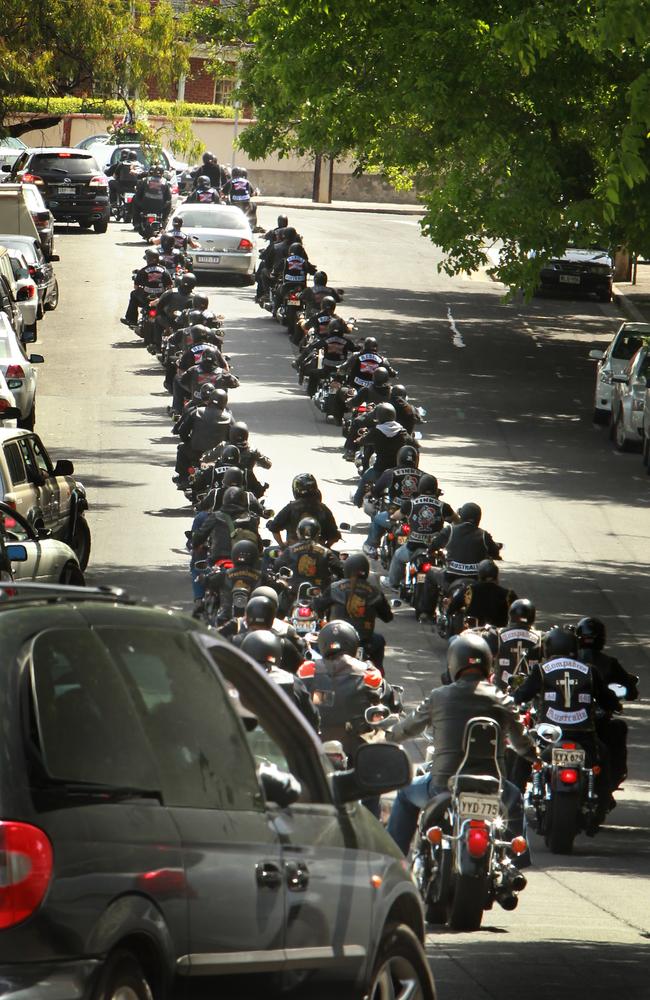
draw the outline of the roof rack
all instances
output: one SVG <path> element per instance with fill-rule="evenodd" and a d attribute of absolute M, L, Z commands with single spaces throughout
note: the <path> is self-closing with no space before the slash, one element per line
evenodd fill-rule
<path fill-rule="evenodd" d="M 103 585 L 92 587 L 72 586 L 60 584 L 48 584 L 0 581 L 0 611 L 10 609 L 18 603 L 32 603 L 36 602 L 57 603 L 88 601 L 125 604 L 133 606 L 144 602 L 140 599 L 133 598 L 124 589 Z"/>

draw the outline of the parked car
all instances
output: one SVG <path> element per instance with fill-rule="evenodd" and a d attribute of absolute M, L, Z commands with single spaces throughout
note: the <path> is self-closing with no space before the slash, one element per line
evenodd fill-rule
<path fill-rule="evenodd" d="M 19 426 L 28 429 L 33 429 L 36 412 L 36 400 L 37 374 L 34 366 L 44 362 L 43 356 L 39 354 L 27 355 L 21 340 L 12 327 L 4 313 L 0 312 L 0 368 L 15 398 L 21 414 Z"/>
<path fill-rule="evenodd" d="M 38 239 L 31 236 L 8 233 L 0 233 L 0 246 L 4 246 L 10 250 L 14 249 L 19 251 L 24 255 L 30 275 L 36 283 L 39 301 L 37 318 L 42 319 L 45 310 L 53 310 L 57 307 L 59 299 L 59 291 L 58 284 L 52 263 L 45 258 Z"/>
<path fill-rule="evenodd" d="M 28 265 L 22 253 L 14 249 L 7 248 L 14 276 L 17 292 L 17 302 L 22 314 L 23 322 L 23 333 L 22 337 L 23 343 L 34 342 L 37 338 L 37 325 L 39 301 L 38 290 L 35 280 L 30 274 Z"/>
<path fill-rule="evenodd" d="M 594 401 L 594 423 L 610 423 L 613 376 L 624 374 L 630 361 L 642 344 L 644 337 L 650 337 L 650 324 L 624 321 L 605 350 L 594 349 L 589 352 L 589 358 L 598 362 L 596 373 L 596 381 Z"/>
<path fill-rule="evenodd" d="M 76 222 L 83 228 L 93 227 L 97 233 L 106 232 L 110 215 L 107 179 L 100 169 L 94 157 L 87 151 L 64 147 L 41 147 L 25 151 L 13 166 L 10 176 L 13 181 L 35 184 L 41 192 L 45 203 L 57 221 Z"/>
<path fill-rule="evenodd" d="M 91 545 L 91 533 L 84 514 L 88 507 L 85 489 L 82 484 L 74 479 L 74 465 L 68 460 L 60 460 L 54 465 L 38 434 L 22 429 L 0 429 L 0 485 L 4 502 L 17 511 L 31 524 L 49 529 L 54 537 L 66 542 L 74 550 L 82 571 L 87 567 Z"/>
<path fill-rule="evenodd" d="M 94 146 L 108 141 L 110 137 L 108 133 L 104 132 L 99 134 L 88 136 L 75 144 L 75 148 L 79 149 L 88 150 Z"/>
<path fill-rule="evenodd" d="M 16 428 L 21 415 L 19 408 L 17 406 L 15 397 L 12 391 L 9 387 L 2 371 L 0 369 L 0 426 L 6 428 Z"/>
<path fill-rule="evenodd" d="M 10 136 L 6 136 L 0 139 L 0 169 L 4 166 L 12 166 L 16 159 L 28 148 L 24 142 L 18 138 Z"/>
<path fill-rule="evenodd" d="M 643 427 L 646 393 L 650 380 L 650 339 L 638 349 L 624 374 L 613 376 L 610 434 L 618 451 L 625 451 L 640 447 L 642 443 Z"/>
<path fill-rule="evenodd" d="M 191 248 L 187 251 L 192 260 L 192 271 L 239 275 L 246 281 L 251 281 L 257 262 L 256 241 L 248 220 L 241 210 L 235 206 L 190 204 L 178 205 L 174 215 L 182 217 L 184 231 L 198 240 L 201 246 L 197 249 Z M 168 228 L 173 228 L 170 220 Z"/>
<path fill-rule="evenodd" d="M 612 298 L 613 261 L 608 251 L 600 249 L 584 249 L 570 246 L 561 257 L 554 258 L 542 268 L 540 275 L 540 289 L 547 290 L 595 294 L 600 301 L 610 302 Z"/>
<path fill-rule="evenodd" d="M 85 581 L 76 556 L 72 549 L 64 542 L 52 537 L 50 531 L 44 527 L 38 530 L 21 515 L 4 502 L 0 502 L 0 565 L 5 571 L 8 562 L 12 580 L 80 586 L 84 586 Z M 23 559 L 15 548 L 11 551 L 7 551 L 13 546 L 25 548 Z"/>
<path fill-rule="evenodd" d="M 0 246 L 0 309 L 7 318 L 18 337 L 22 338 L 24 330 L 23 314 L 18 299 L 18 288 L 8 250 Z"/>
<path fill-rule="evenodd" d="M 423 909 L 399 849 L 358 798 L 399 787 L 410 778 L 409 759 L 394 744 L 363 745 L 348 771 L 334 772 L 319 740 L 287 698 L 255 663 L 186 616 L 139 605 L 116 592 L 3 584 L 17 594 L 0 604 L 2 754 L 10 764 L 0 776 L 6 864 L 4 920 L 0 942 L 0 973 L 6 994 L 38 1000 L 68 996 L 117 1000 L 164 1000 L 201 989 L 201 996 L 271 996 L 291 984 L 310 996 L 435 998 L 435 992 L 423 946 Z"/>
<path fill-rule="evenodd" d="M 35 184 L 22 183 L 26 200 L 40 238 L 41 246 L 44 254 L 48 259 L 52 259 L 54 255 L 54 216 L 46 206 L 40 191 Z"/>

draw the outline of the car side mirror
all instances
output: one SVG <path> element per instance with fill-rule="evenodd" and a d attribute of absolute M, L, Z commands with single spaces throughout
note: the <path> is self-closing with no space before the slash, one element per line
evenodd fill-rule
<path fill-rule="evenodd" d="M 337 800 L 341 803 L 358 800 L 397 789 L 409 783 L 411 779 L 411 768 L 409 758 L 401 746 L 389 743 L 362 744 L 355 752 L 352 769 L 332 774 L 333 786 Z"/>
<path fill-rule="evenodd" d="M 604 352 L 600 350 L 594 349 L 589 351 L 589 356 L 588 354 L 589 359 L 593 360 L 598 361 L 602 360 L 604 356 Z"/>
<path fill-rule="evenodd" d="M 13 543 L 6 545 L 5 549 L 7 557 L 11 562 L 26 562 L 28 558 L 26 546 L 22 544 Z"/>
<path fill-rule="evenodd" d="M 62 459 L 58 459 L 54 468 L 54 476 L 70 476 L 74 474 L 74 465 L 70 460 Z"/>
<path fill-rule="evenodd" d="M 7 164 L 3 164 L 0 169 L 4 173 L 10 173 L 11 171 L 11 165 Z"/>
<path fill-rule="evenodd" d="M 44 363 L 45 359 L 43 355 L 37 354 L 32 354 L 28 356 L 28 361 L 32 364 L 39 364 Z"/>
<path fill-rule="evenodd" d="M 60 255 L 56 254 L 49 254 L 46 259 L 50 262 L 59 262 L 60 260 Z"/>
<path fill-rule="evenodd" d="M 52 537 L 52 529 L 47 528 L 43 525 L 39 525 L 36 531 L 38 538 L 42 540 L 48 539 Z"/>

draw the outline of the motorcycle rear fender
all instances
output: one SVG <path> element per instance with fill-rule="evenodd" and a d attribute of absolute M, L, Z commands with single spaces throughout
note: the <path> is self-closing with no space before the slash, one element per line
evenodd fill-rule
<path fill-rule="evenodd" d="M 473 858 L 469 853 L 464 835 L 454 844 L 454 869 L 457 874 L 470 877 L 481 878 L 488 874 L 492 852 L 491 846 L 482 858 Z"/>
<path fill-rule="evenodd" d="M 559 768 L 554 765 L 551 769 L 549 785 L 553 793 L 566 796 L 568 795 L 579 799 L 583 798 L 587 782 L 587 778 L 583 770 L 580 770 L 578 781 L 572 785 L 568 785 L 562 782 L 559 778 Z"/>

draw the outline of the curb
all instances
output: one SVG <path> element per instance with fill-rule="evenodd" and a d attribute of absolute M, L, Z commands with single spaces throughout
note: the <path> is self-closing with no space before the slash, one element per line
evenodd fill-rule
<path fill-rule="evenodd" d="M 612 287 L 614 300 L 621 310 L 628 315 L 631 320 L 638 322 L 647 323 L 648 319 L 634 302 L 630 300 L 628 296 L 623 292 L 617 284 L 613 284 Z"/>
<path fill-rule="evenodd" d="M 262 197 L 256 199 L 256 205 L 262 206 L 300 210 L 308 210 L 373 214 L 408 215 L 419 216 L 424 215 L 425 209 L 414 205 L 394 205 L 378 206 L 374 204 L 366 206 L 361 203 L 346 203 L 342 202 L 328 203 L 316 203 L 308 201 L 296 203 L 296 201 L 291 199 L 285 200 L 281 198 L 267 199 Z"/>

